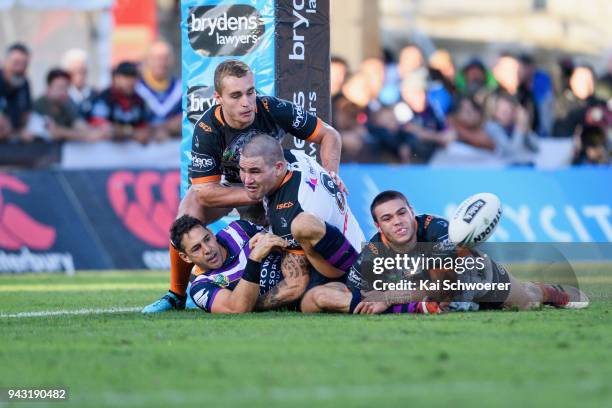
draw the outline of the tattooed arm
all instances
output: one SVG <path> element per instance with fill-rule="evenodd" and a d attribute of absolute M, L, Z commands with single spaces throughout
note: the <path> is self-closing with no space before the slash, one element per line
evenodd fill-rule
<path fill-rule="evenodd" d="M 259 297 L 256 306 L 256 311 L 263 311 L 275 309 L 285 306 L 298 299 L 304 293 L 309 281 L 309 264 L 305 256 L 296 254 L 286 253 L 282 259 L 281 268 L 284 278 L 278 284 L 265 294 Z"/>

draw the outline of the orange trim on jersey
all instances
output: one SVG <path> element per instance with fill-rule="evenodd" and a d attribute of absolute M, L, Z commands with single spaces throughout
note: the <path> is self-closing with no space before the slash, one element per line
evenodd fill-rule
<path fill-rule="evenodd" d="M 293 174 L 292 170 L 291 172 L 290 170 L 285 176 L 282 181 L 279 187 L 287 183 L 291 178 Z"/>
<path fill-rule="evenodd" d="M 298 255 L 305 255 L 305 254 L 304 250 L 296 250 L 286 249 L 285 251 L 288 253 Z"/>
<path fill-rule="evenodd" d="M 196 265 L 195 264 L 191 273 L 195 276 L 198 276 L 204 273 L 200 267 Z"/>
<path fill-rule="evenodd" d="M 320 118 L 317 118 L 317 124 L 315 128 L 311 134 L 304 140 L 309 141 L 309 142 L 319 134 L 322 127 L 323 122 L 322 121 Z"/>
<path fill-rule="evenodd" d="M 215 116 L 218 121 L 223 125 L 221 126 L 225 126 L 225 123 L 222 117 L 221 110 L 221 106 L 218 106 L 215 110 Z"/>
<path fill-rule="evenodd" d="M 198 184 L 205 183 L 218 182 L 222 179 L 220 175 L 215 175 L 213 176 L 209 176 L 194 178 L 191 179 L 192 184 Z"/>

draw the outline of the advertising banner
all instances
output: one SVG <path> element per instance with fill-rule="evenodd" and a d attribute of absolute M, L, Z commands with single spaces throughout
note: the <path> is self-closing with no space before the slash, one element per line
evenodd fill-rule
<path fill-rule="evenodd" d="M 194 125 L 199 118 L 214 102 L 214 71 L 217 65 L 227 59 L 240 59 L 251 67 L 255 76 L 255 83 L 259 92 L 270 95 L 275 95 L 274 54 L 274 0 L 182 0 L 181 6 L 182 70 L 183 94 L 183 119 L 181 153 L 181 197 L 188 188 L 188 169 L 191 159 L 191 145 Z"/>

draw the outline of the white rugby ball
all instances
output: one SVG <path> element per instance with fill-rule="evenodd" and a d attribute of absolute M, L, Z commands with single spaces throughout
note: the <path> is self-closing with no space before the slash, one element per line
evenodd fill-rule
<path fill-rule="evenodd" d="M 455 212 L 449 223 L 449 239 L 458 246 L 471 247 L 479 243 L 485 242 L 494 232 L 501 218 L 502 210 L 500 199 L 495 195 L 491 193 L 478 193 L 468 198 L 461 203 Z"/>

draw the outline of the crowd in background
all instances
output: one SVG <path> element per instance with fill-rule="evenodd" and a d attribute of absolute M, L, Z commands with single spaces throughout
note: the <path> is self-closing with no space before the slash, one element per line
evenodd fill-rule
<path fill-rule="evenodd" d="M 144 144 L 179 137 L 181 126 L 181 101 L 182 89 L 180 80 L 172 76 L 173 53 L 169 45 L 162 41 L 152 44 L 145 59 L 139 64 L 127 61 L 119 63 L 112 72 L 112 84 L 106 89 L 95 90 L 88 82 L 88 56 L 82 49 L 69 49 L 62 58 L 60 66 L 49 69 L 46 78 L 46 91 L 35 99 L 31 95 L 27 72 L 31 52 L 25 45 L 18 43 L 11 45 L 6 51 L 0 73 L 0 143 L 21 144 L 44 141 L 71 141 L 94 142 L 102 140 L 134 140 Z"/>
<path fill-rule="evenodd" d="M 541 148 L 541 138 L 572 138 L 574 142 L 574 164 L 604 164 L 610 161 L 609 143 L 612 132 L 612 59 L 605 74 L 598 78 L 592 68 L 565 58 L 560 60 L 557 74 L 553 75 L 539 68 L 530 55 L 501 54 L 490 68 L 476 57 L 458 69 L 448 51 L 438 50 L 427 58 L 417 46 L 410 45 L 403 48 L 396 57 L 386 52 L 386 58 L 368 58 L 353 73 L 343 59 L 332 56 L 330 76 L 333 124 L 343 136 L 343 162 L 377 162 L 428 163 L 436 153 L 453 143 L 460 143 L 498 158 L 507 164 L 531 164 L 533 154 Z M 83 50 L 73 49 L 66 52 L 58 66 L 48 70 L 45 93 L 33 100 L 26 74 L 31 52 L 24 44 L 13 44 L 5 53 L 0 74 L 0 144 L 27 144 L 36 141 L 65 141 L 134 140 L 144 144 L 181 137 L 181 82 L 171 75 L 173 56 L 171 46 L 162 41 L 152 44 L 143 63 L 121 62 L 114 68 L 110 88 L 99 90 L 92 88 L 87 80 L 88 56 Z"/>
<path fill-rule="evenodd" d="M 605 74 L 597 78 L 593 69 L 587 65 L 576 63 L 570 58 L 559 59 L 558 75 L 553 75 L 537 67 L 532 56 L 507 53 L 500 54 L 491 68 L 476 58 L 457 68 L 449 51 L 437 50 L 428 59 L 416 45 L 403 47 L 396 59 L 388 52 L 384 58 L 368 58 L 352 73 L 343 58 L 332 57 L 331 84 L 333 123 L 343 137 L 343 161 L 373 162 L 428 163 L 437 152 L 458 143 L 488 154 L 506 164 L 532 164 L 534 156 L 542 146 L 542 138 L 573 138 L 573 164 L 605 164 L 610 162 L 609 144 L 612 134 L 612 59 Z"/>

